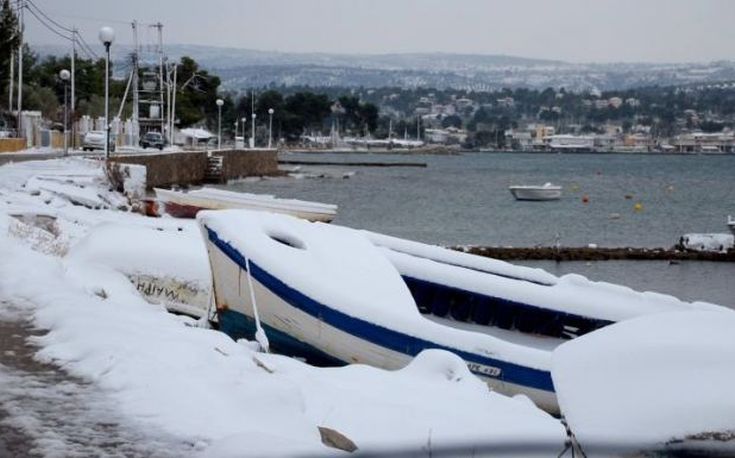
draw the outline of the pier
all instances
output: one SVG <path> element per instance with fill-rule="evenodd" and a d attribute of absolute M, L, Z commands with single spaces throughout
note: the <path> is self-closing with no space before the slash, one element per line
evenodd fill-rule
<path fill-rule="evenodd" d="M 675 262 L 680 261 L 698 261 L 735 262 L 735 250 L 730 250 L 726 253 L 702 251 L 684 251 L 671 248 L 643 248 L 621 247 L 610 248 L 598 247 L 498 247 L 479 246 L 455 246 L 451 249 L 468 253 L 503 260 L 544 260 L 567 261 L 596 261 L 619 260 L 650 260 Z"/>
<path fill-rule="evenodd" d="M 321 166 L 339 166 L 362 167 L 427 167 L 427 163 L 423 162 L 385 162 L 361 161 L 357 162 L 353 161 L 322 161 L 300 160 L 278 160 L 278 163 L 284 165 L 298 165 Z"/>

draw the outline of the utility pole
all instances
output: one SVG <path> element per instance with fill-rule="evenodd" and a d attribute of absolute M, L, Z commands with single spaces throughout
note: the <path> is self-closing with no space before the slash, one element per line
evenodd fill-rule
<path fill-rule="evenodd" d="M 72 43 L 71 66 L 71 77 L 70 81 L 71 85 L 71 112 L 72 118 L 71 139 L 72 149 L 74 149 L 76 145 L 76 129 L 74 121 L 75 117 L 74 113 L 76 108 L 75 101 L 76 101 L 75 94 L 75 72 L 76 50 L 77 29 L 74 26 L 72 29 Z"/>
<path fill-rule="evenodd" d="M 161 108 L 160 112 L 161 120 L 161 133 L 163 134 L 165 126 L 164 114 L 163 109 L 164 104 L 163 93 L 164 82 L 163 79 L 164 58 L 163 54 L 162 35 L 163 24 L 159 22 L 153 26 L 157 29 L 158 41 L 159 65 L 159 74 L 160 82 L 159 80 L 160 88 L 160 104 Z"/>
<path fill-rule="evenodd" d="M 175 121 L 176 117 L 175 114 L 176 102 L 177 80 L 177 65 L 178 64 L 174 63 L 173 83 L 172 94 L 172 101 L 170 125 L 170 139 L 169 144 L 173 146 L 174 140 L 174 135 Z"/>
<path fill-rule="evenodd" d="M 70 100 L 71 104 L 71 110 L 73 114 L 75 107 L 75 71 L 76 49 L 76 40 L 77 30 L 74 26 L 72 34 L 72 43 L 71 66 L 71 78 L 70 82 L 71 86 L 71 96 Z"/>
<path fill-rule="evenodd" d="M 131 23 L 133 32 L 132 77 L 133 77 L 132 82 L 134 90 L 133 95 L 132 121 L 133 135 L 133 142 L 137 147 L 140 133 L 139 116 L 139 64 L 138 33 L 138 27 L 137 20 L 135 20 Z"/>
<path fill-rule="evenodd" d="M 11 51 L 10 62 L 10 70 L 9 87 L 8 112 L 12 112 L 13 105 L 14 85 L 14 77 L 15 79 L 14 71 L 14 67 L 15 51 Z"/>
<path fill-rule="evenodd" d="M 165 136 L 163 129 L 161 133 L 164 139 L 170 139 L 171 125 L 171 89 L 172 77 L 171 73 L 172 71 L 171 67 L 167 63 L 166 68 L 166 103 Z"/>
<path fill-rule="evenodd" d="M 17 107 L 17 134 L 19 138 L 23 134 L 24 134 L 21 122 L 22 102 L 23 82 L 23 50 L 24 28 L 24 23 L 23 10 L 26 6 L 21 3 L 21 0 L 17 0 L 17 6 L 19 22 L 20 42 L 18 52 L 18 84 Z"/>

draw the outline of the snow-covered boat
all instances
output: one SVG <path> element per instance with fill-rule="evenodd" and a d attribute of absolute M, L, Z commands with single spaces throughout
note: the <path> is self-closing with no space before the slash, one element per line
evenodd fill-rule
<path fill-rule="evenodd" d="M 303 221 L 282 215 L 270 215 L 246 211 L 201 212 L 197 217 L 205 238 L 213 276 L 215 301 L 221 329 L 233 337 L 253 338 L 257 329 L 263 329 L 274 350 L 304 357 L 315 363 L 363 363 L 390 369 L 402 368 L 423 349 L 436 348 L 451 351 L 464 359 L 471 371 L 502 394 L 526 394 L 539 406 L 551 412 L 559 412 L 550 372 L 552 350 L 567 340 L 616 322 L 641 315 L 674 310 L 710 309 L 717 306 L 683 303 L 672 297 L 653 293 L 638 293 L 620 286 L 591 282 L 575 274 L 559 278 L 539 270 L 364 231 Z"/>
<path fill-rule="evenodd" d="M 286 214 L 313 221 L 330 222 L 336 217 L 337 205 L 292 199 L 283 199 L 268 195 L 235 192 L 205 187 L 200 189 L 186 191 L 176 191 L 158 188 L 154 188 L 158 201 L 164 204 L 166 213 L 176 217 L 187 218 L 194 218 L 199 211 L 207 209 L 211 210 L 232 209 L 247 209 Z"/>
<path fill-rule="evenodd" d="M 728 221 L 727 223 L 729 228 L 734 235 L 735 235 L 735 218 L 731 217 L 733 216 L 728 216 Z"/>
<path fill-rule="evenodd" d="M 562 192 L 562 187 L 554 185 L 550 183 L 547 183 L 542 186 L 510 186 L 509 190 L 516 200 L 544 201 L 551 200 L 557 200 L 561 198 Z"/>

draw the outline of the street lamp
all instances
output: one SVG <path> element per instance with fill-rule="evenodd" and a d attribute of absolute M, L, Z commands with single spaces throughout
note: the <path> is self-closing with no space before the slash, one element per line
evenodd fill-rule
<path fill-rule="evenodd" d="M 67 103 L 68 82 L 70 79 L 71 75 L 69 71 L 63 68 L 59 73 L 59 77 L 62 81 L 64 85 L 64 128 L 63 132 L 64 138 L 64 156 L 68 156 L 68 101 Z"/>
<path fill-rule="evenodd" d="M 274 111 L 273 107 L 268 109 L 269 119 L 269 131 L 268 148 L 270 149 L 272 145 L 272 123 Z"/>
<path fill-rule="evenodd" d="M 256 113 L 252 113 L 251 118 L 251 123 L 252 135 L 250 145 L 251 149 L 255 147 L 255 137 L 256 117 L 257 117 Z"/>
<path fill-rule="evenodd" d="M 115 35 L 114 30 L 110 27 L 106 26 L 99 29 L 99 39 L 105 47 L 106 51 L 105 82 L 105 119 L 106 127 L 105 150 L 105 158 L 109 158 L 110 154 L 110 134 L 111 124 L 109 118 L 109 76 L 110 54 L 110 47 L 114 40 Z"/>
<path fill-rule="evenodd" d="M 216 99 L 216 104 L 218 108 L 218 150 L 221 149 L 221 113 L 224 102 L 222 99 Z"/>

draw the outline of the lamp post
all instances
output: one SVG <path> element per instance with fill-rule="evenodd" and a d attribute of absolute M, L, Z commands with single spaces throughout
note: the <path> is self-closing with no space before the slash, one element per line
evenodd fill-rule
<path fill-rule="evenodd" d="M 110 47 L 115 37 L 114 30 L 110 27 L 106 26 L 99 29 L 99 39 L 105 47 L 106 51 L 105 80 L 105 120 L 106 126 L 105 149 L 105 158 L 109 158 L 110 154 L 110 134 L 111 124 L 109 118 L 109 76 L 110 54 Z"/>
<path fill-rule="evenodd" d="M 224 102 L 222 99 L 216 99 L 216 104 L 218 108 L 218 150 L 221 149 L 221 113 Z"/>
<path fill-rule="evenodd" d="M 268 148 L 270 149 L 272 145 L 272 123 L 274 111 L 273 107 L 268 109 L 269 119 L 269 129 Z"/>
<path fill-rule="evenodd" d="M 255 147 L 255 137 L 256 117 L 256 113 L 252 113 L 251 118 L 251 124 L 252 134 L 250 146 L 253 148 Z"/>
<path fill-rule="evenodd" d="M 67 99 L 68 85 L 71 75 L 69 71 L 63 68 L 59 73 L 59 77 L 62 81 L 64 85 L 64 128 L 63 132 L 64 140 L 64 156 L 68 156 L 68 103 Z"/>
<path fill-rule="evenodd" d="M 244 143 L 246 131 L 246 123 L 247 119 L 246 117 L 242 117 L 241 119 L 242 125 L 242 131 L 243 143 L 243 147 L 245 147 L 245 141 Z"/>
<path fill-rule="evenodd" d="M 237 139 L 238 135 L 237 137 L 238 126 L 239 122 L 236 120 L 234 123 L 235 134 L 234 138 L 233 149 L 237 149 L 237 144 L 238 146 Z"/>

